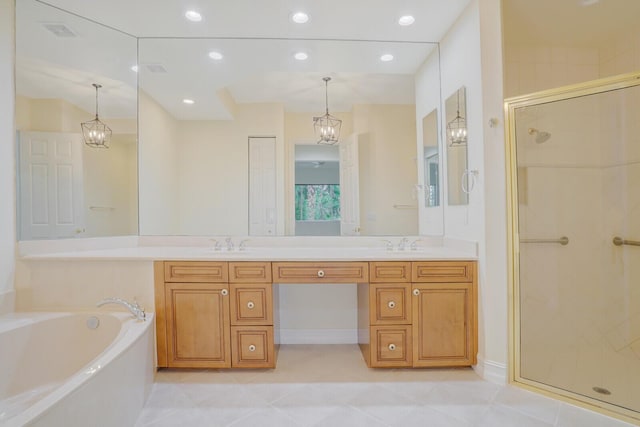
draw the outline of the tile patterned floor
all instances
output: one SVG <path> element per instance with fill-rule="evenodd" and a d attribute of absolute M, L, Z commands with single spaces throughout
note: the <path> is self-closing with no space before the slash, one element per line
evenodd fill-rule
<path fill-rule="evenodd" d="M 178 426 L 182 427 L 219 426 L 246 427 L 303 427 L 307 426 L 354 427 L 410 427 L 414 426 L 429 427 L 622 427 L 628 424 L 511 386 L 501 386 L 482 380 L 470 369 L 402 370 L 374 370 L 366 368 L 358 347 L 354 345 L 290 345 L 281 347 L 278 358 L 278 368 L 274 370 L 163 370 L 158 372 L 152 392 L 135 427 Z"/>

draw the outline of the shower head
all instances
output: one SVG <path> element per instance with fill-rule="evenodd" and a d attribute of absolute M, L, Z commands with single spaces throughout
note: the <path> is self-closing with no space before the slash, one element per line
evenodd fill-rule
<path fill-rule="evenodd" d="M 546 142 L 551 136 L 552 135 L 548 132 L 544 131 L 540 131 L 537 129 L 533 128 L 529 128 L 528 131 L 529 135 L 535 135 L 535 142 L 539 144 L 542 143 Z"/>

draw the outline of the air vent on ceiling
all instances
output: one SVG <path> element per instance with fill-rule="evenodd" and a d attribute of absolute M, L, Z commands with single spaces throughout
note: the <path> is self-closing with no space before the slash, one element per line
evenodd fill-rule
<path fill-rule="evenodd" d="M 151 72 L 154 73 L 167 73 L 167 71 L 162 64 L 146 64 L 147 69 Z"/>
<path fill-rule="evenodd" d="M 43 23 L 44 28 L 49 31 L 57 37 L 68 38 L 73 38 L 77 37 L 76 33 L 64 24 L 60 23 Z"/>

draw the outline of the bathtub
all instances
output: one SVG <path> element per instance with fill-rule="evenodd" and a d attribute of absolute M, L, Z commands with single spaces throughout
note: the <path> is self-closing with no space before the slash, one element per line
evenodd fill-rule
<path fill-rule="evenodd" d="M 33 312 L 12 314 L 0 317 L 0 426 L 84 427 L 89 426 L 121 427 L 134 425 L 152 386 L 154 371 L 153 315 L 148 314 L 145 322 L 137 321 L 129 313 L 83 313 L 46 313 Z"/>

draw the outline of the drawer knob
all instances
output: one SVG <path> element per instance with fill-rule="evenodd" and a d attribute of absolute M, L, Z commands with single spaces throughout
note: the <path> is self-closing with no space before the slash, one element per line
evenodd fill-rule
<path fill-rule="evenodd" d="M 318 270 L 317 275 L 317 276 L 321 278 L 325 276 L 325 272 L 322 270 Z"/>
<path fill-rule="evenodd" d="M 418 296 L 420 295 L 420 290 L 418 289 L 414 289 L 413 291 L 413 295 Z"/>
<path fill-rule="evenodd" d="M 226 296 L 228 295 L 228 290 L 226 289 L 222 289 L 221 291 L 221 295 Z"/>
<path fill-rule="evenodd" d="M 253 309 L 255 306 L 254 302 L 250 301 L 247 303 L 247 307 L 250 309 Z"/>
<path fill-rule="evenodd" d="M 393 301 L 389 301 L 388 304 L 387 304 L 390 309 L 394 309 L 396 307 L 396 303 Z"/>
<path fill-rule="evenodd" d="M 248 351 L 254 352 L 256 350 L 256 346 L 254 345 L 249 345 L 248 349 L 250 350 Z"/>
<path fill-rule="evenodd" d="M 389 344 L 388 348 L 390 351 L 394 351 L 396 349 L 396 345 L 394 344 Z"/>

